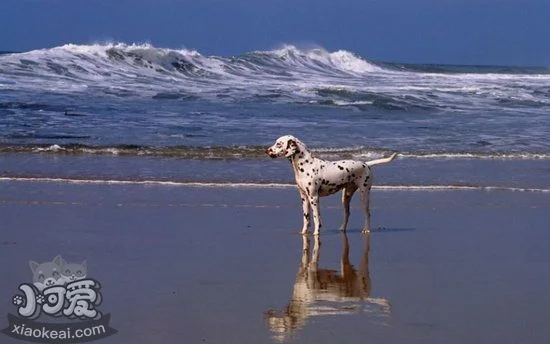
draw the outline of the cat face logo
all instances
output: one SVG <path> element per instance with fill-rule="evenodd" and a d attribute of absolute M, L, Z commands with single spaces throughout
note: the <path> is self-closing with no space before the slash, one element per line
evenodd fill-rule
<path fill-rule="evenodd" d="M 73 263 L 68 263 L 64 262 L 62 269 L 61 278 L 67 283 L 73 282 L 77 280 L 86 279 L 87 262 L 85 259 L 81 264 Z"/>
<path fill-rule="evenodd" d="M 49 262 L 40 263 L 30 260 L 29 265 L 33 274 L 33 284 L 39 291 L 43 291 L 46 288 L 58 285 L 62 286 L 72 282 L 86 278 L 87 268 L 87 261 L 85 260 L 81 263 L 68 263 L 59 255 Z"/>
<path fill-rule="evenodd" d="M 109 326 L 110 314 L 104 314 L 97 308 L 102 302 L 101 283 L 95 279 L 88 277 L 87 264 L 86 260 L 79 263 L 68 262 L 59 255 L 52 260 L 40 263 L 30 260 L 29 264 L 32 274 L 32 283 L 21 283 L 18 288 L 19 293 L 12 297 L 12 302 L 17 310 L 16 315 L 8 314 L 9 326 L 0 332 L 17 339 L 36 342 L 60 344 L 85 342 L 106 337 L 118 332 Z M 73 322 L 67 323 L 57 322 L 38 322 L 41 315 L 57 318 L 65 318 Z"/>

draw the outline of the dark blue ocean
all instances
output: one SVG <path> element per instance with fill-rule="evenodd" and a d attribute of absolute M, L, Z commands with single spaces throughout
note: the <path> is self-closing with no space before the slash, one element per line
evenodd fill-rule
<path fill-rule="evenodd" d="M 286 161 L 271 161 L 262 151 L 282 134 L 294 134 L 323 158 L 369 160 L 397 151 L 400 159 L 375 171 L 377 187 L 428 188 L 501 188 L 548 192 L 550 186 L 550 67 L 531 67 L 419 65 L 380 62 L 344 50 L 331 52 L 320 49 L 300 49 L 294 46 L 284 46 L 277 50 L 248 52 L 238 56 L 205 56 L 195 51 L 158 48 L 150 45 L 117 44 L 67 45 L 48 49 L 0 54 L 0 177 L 7 179 L 27 178 L 95 182 L 127 182 L 292 184 L 291 170 Z"/>

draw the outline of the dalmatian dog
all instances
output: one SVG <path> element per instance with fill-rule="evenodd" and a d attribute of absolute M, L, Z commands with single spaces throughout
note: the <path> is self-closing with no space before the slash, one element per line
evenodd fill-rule
<path fill-rule="evenodd" d="M 362 204 L 366 215 L 362 233 L 368 233 L 370 225 L 369 195 L 372 184 L 372 175 L 369 167 L 390 162 L 397 156 L 397 152 L 388 157 L 365 162 L 351 160 L 327 161 L 314 157 L 305 144 L 295 137 L 290 135 L 286 135 L 277 139 L 275 143 L 264 152 L 272 158 L 285 157 L 291 162 L 294 172 L 297 185 L 301 196 L 304 221 L 301 233 L 306 235 L 310 224 L 310 209 L 313 213 L 314 225 L 314 235 L 319 235 L 319 231 L 322 226 L 320 214 L 319 198 L 330 195 L 342 190 L 342 200 L 344 211 L 344 220 L 339 230 L 346 231 L 350 212 L 350 201 L 355 191 L 359 190 Z"/>

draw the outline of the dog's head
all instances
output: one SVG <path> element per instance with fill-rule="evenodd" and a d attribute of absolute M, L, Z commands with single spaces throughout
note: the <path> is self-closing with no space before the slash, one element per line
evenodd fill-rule
<path fill-rule="evenodd" d="M 275 143 L 270 147 L 266 149 L 265 153 L 271 157 L 271 158 L 284 157 L 290 158 L 291 157 L 300 151 L 300 143 L 301 143 L 298 139 L 293 136 L 289 135 L 285 135 L 277 139 Z"/>

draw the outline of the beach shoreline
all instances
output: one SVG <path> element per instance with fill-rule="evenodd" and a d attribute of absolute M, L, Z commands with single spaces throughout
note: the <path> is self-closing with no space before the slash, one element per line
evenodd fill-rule
<path fill-rule="evenodd" d="M 65 182 L 107 184 L 154 184 L 172 186 L 218 186 L 231 185 L 244 186 L 249 185 L 289 187 L 295 184 L 291 166 L 284 160 L 272 160 L 267 157 L 255 159 L 185 159 L 156 156 L 143 157 L 136 156 L 98 155 L 91 154 L 73 155 L 38 153 L 0 153 L 0 178 L 5 181 Z M 538 190 L 546 192 L 550 189 L 548 181 L 548 159 L 490 159 L 468 158 L 408 158 L 400 155 L 390 164 L 371 168 L 374 175 L 374 188 L 403 189 L 407 188 L 446 189 L 458 189 L 517 190 L 533 191 Z"/>

